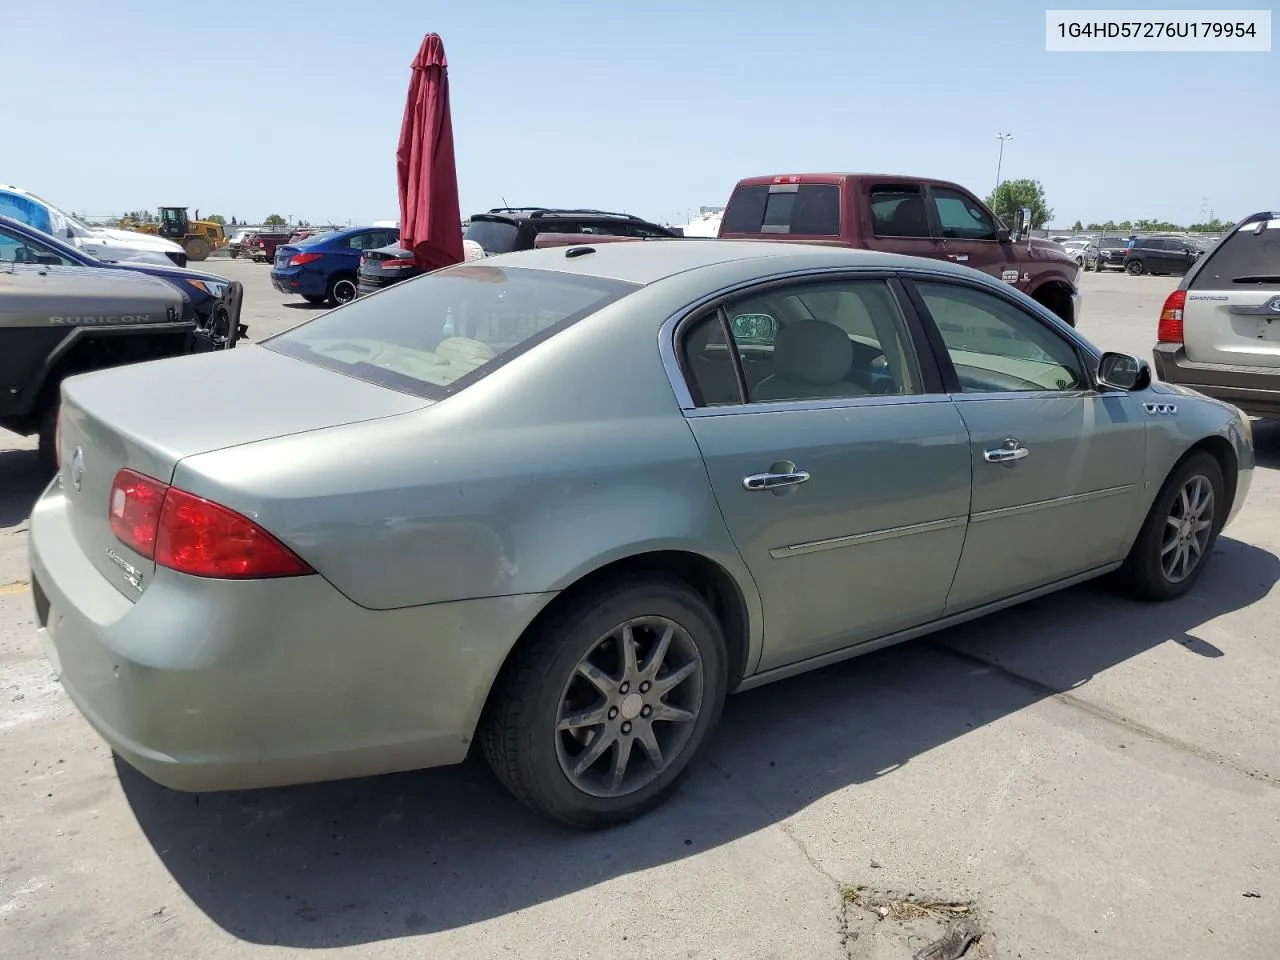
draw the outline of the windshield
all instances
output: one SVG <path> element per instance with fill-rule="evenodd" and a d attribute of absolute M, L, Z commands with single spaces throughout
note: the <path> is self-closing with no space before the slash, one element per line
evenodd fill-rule
<path fill-rule="evenodd" d="M 465 263 L 392 286 L 380 293 L 359 299 L 261 343 L 267 349 L 385 387 L 431 399 L 441 399 L 474 383 L 507 361 L 637 288 L 637 284 L 545 271 Z"/>
<path fill-rule="evenodd" d="M 1122 248 L 1126 245 L 1126 241 L 1119 238 L 1106 238 L 1098 240 L 1098 244 L 1101 248 L 1112 249 Z"/>

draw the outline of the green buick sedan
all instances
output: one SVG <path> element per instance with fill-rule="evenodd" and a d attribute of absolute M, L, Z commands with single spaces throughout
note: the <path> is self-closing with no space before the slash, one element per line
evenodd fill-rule
<path fill-rule="evenodd" d="M 661 802 L 706 746 L 727 695 L 920 635 L 1106 574 L 1145 600 L 1177 599 L 1202 575 L 1218 532 L 1242 507 L 1255 463 L 1250 422 L 1234 407 L 1153 380 L 1143 360 L 1099 350 L 1031 299 L 980 272 L 937 261 L 787 243 L 666 240 L 539 249 L 443 269 L 332 310 L 255 346 L 86 374 L 63 382 L 58 475 L 36 504 L 29 531 L 37 630 L 69 696 L 119 756 L 159 783 L 190 792 L 294 784 L 462 762 L 476 747 L 514 796 L 554 820 L 587 829 L 624 821 Z"/>

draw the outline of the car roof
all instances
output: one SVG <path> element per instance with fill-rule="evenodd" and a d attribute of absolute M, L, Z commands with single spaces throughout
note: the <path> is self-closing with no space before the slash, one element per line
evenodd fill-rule
<path fill-rule="evenodd" d="M 760 186 L 787 183 L 812 184 L 841 184 L 849 180 L 874 180 L 888 183 L 901 182 L 946 187 L 954 187 L 954 183 L 933 178 L 917 176 L 900 172 L 891 174 L 859 172 L 809 172 L 759 175 L 740 179 L 735 187 Z"/>
<path fill-rule="evenodd" d="M 586 243 L 522 251 L 487 258 L 474 263 L 547 270 L 604 278 L 645 285 L 693 270 L 736 261 L 769 260 L 773 269 L 764 271 L 781 273 L 794 269 L 847 266 L 852 268 L 925 269 L 972 278 L 977 271 L 937 260 L 833 246 L 777 241 L 729 240 L 690 238 L 637 240 L 594 245 Z M 589 254 L 573 254 L 584 249 L 594 250 Z"/>

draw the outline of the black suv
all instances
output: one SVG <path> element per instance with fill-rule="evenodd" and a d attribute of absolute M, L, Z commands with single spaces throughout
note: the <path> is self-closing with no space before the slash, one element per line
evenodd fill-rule
<path fill-rule="evenodd" d="M 535 248 L 535 237 L 544 233 L 577 234 L 593 234 L 633 238 L 672 238 L 680 236 L 676 231 L 654 224 L 632 215 L 591 209 L 515 208 L 503 207 L 472 216 L 464 234 L 465 238 L 479 244 L 487 256 Z"/>
<path fill-rule="evenodd" d="M 1123 264 L 1125 271 L 1131 275 L 1152 274 L 1185 274 L 1203 252 L 1201 248 L 1180 237 L 1167 237 L 1154 236 L 1139 238 L 1131 241 L 1124 253 Z"/>
<path fill-rule="evenodd" d="M 1116 237 L 1102 237 L 1092 239 L 1083 251 L 1083 267 L 1086 271 L 1091 270 L 1101 272 L 1108 268 L 1124 269 L 1124 253 L 1128 243 L 1124 238 Z"/>

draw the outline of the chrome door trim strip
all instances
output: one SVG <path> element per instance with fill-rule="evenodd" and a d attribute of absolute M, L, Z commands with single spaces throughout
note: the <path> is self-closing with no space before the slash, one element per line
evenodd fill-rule
<path fill-rule="evenodd" d="M 770 549 L 770 557 L 777 559 L 868 543 L 882 541 L 921 533 L 932 532 L 964 526 L 967 522 L 967 517 L 953 517 L 856 534 L 808 542 Z"/>
<path fill-rule="evenodd" d="M 979 522 L 1039 511 L 1065 505 L 1090 501 L 1120 495 L 1136 490 L 1136 484 L 1126 484 L 1124 485 L 1023 504 L 973 513 L 970 518 L 971 522 Z"/>

